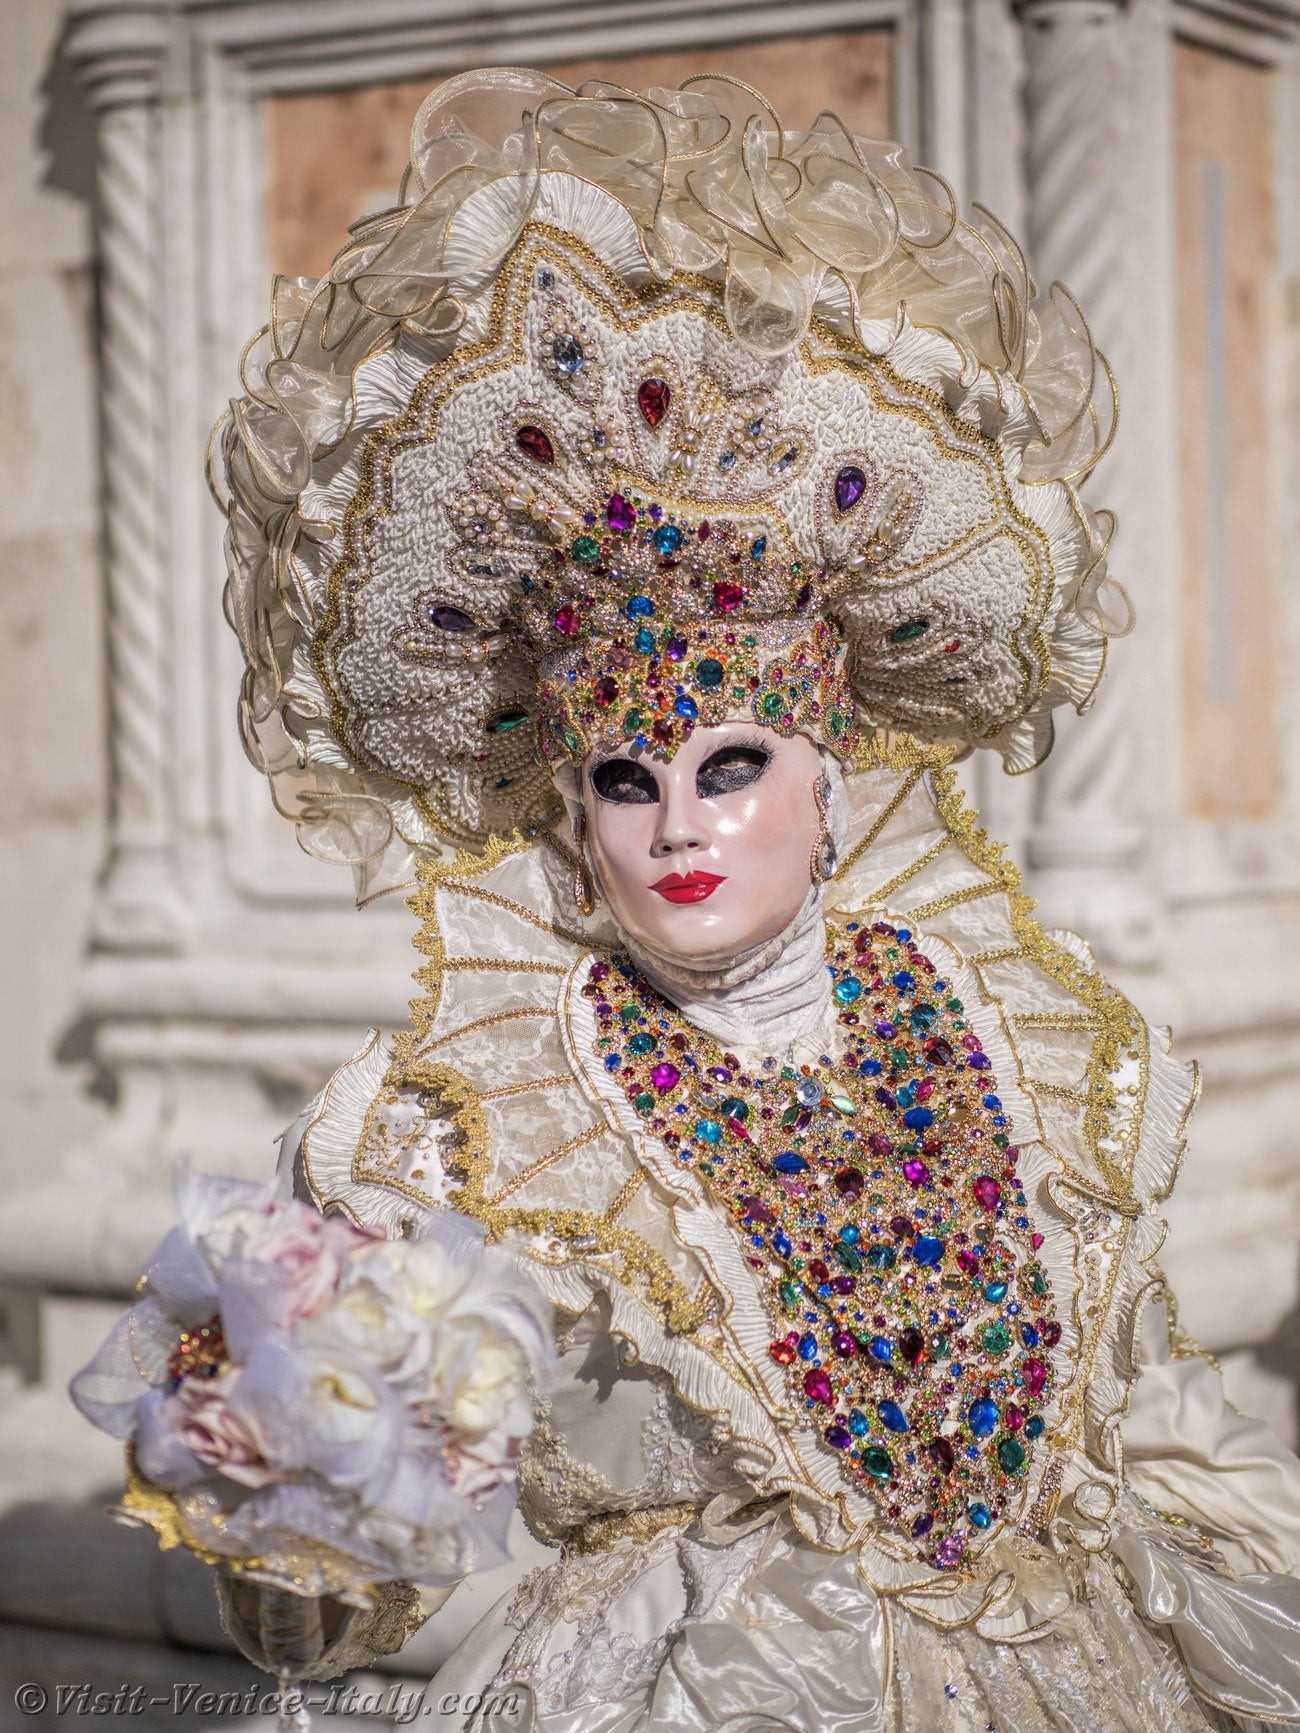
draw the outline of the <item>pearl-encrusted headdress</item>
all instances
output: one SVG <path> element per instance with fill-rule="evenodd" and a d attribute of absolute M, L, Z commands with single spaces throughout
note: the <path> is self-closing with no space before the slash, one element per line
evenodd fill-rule
<path fill-rule="evenodd" d="M 469 74 L 435 91 L 417 118 L 402 204 L 363 223 L 320 284 L 279 282 L 272 323 L 245 359 L 245 391 L 222 428 L 220 489 L 229 506 L 230 609 L 246 653 L 245 738 L 313 852 L 354 863 L 363 889 L 404 870 L 412 853 L 550 823 L 560 808 L 548 764 L 627 737 L 670 754 L 693 727 L 736 714 L 788 733 L 802 728 L 848 758 L 855 724 L 1000 751 L 1009 770 L 1030 769 L 1050 748 L 1054 705 L 1086 703 L 1102 670 L 1105 536 L 1073 487 L 1105 447 L 1114 413 L 1109 376 L 1063 291 L 1035 315 L 1021 255 L 991 219 L 959 223 L 945 189 L 891 145 L 853 137 L 830 115 L 791 135 L 752 91 L 712 78 L 641 96 L 602 85 L 574 93 L 536 73 Z"/>

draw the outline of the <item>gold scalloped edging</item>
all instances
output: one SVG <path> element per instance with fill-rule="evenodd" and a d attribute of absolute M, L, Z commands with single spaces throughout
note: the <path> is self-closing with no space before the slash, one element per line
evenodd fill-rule
<path fill-rule="evenodd" d="M 476 896 L 480 888 L 474 883 L 507 859 L 534 846 L 534 840 L 516 832 L 508 839 L 490 837 L 482 855 L 462 849 L 449 861 L 428 858 L 419 864 L 419 887 L 407 900 L 420 925 L 412 943 L 427 958 L 414 977 L 423 992 L 411 1000 L 412 1023 L 393 1038 L 393 1060 L 385 1079 L 386 1090 L 408 1088 L 451 1096 L 457 1104 L 450 1116 L 464 1140 L 452 1159 L 463 1180 L 446 1201 L 482 1223 L 493 1241 L 509 1233 L 550 1236 L 571 1247 L 567 1258 L 551 1259 L 536 1247 L 525 1248 L 539 1262 L 565 1262 L 577 1257 L 614 1255 L 630 1287 L 659 1312 L 673 1333 L 691 1334 L 706 1321 L 707 1296 L 692 1295 L 672 1270 L 665 1257 L 639 1235 L 616 1224 L 607 1208 L 604 1212 L 506 1206 L 488 1188 L 490 1153 L 487 1124 L 479 1094 L 464 1074 L 421 1057 L 421 1048 L 431 1035 L 440 1004 L 442 977 L 449 965 L 470 969 L 481 965 L 473 958 L 448 958 L 438 919 L 438 892 L 451 888 Z M 604 1119 L 532 1163 L 526 1178 L 531 1179 L 578 1146 L 611 1129 Z M 495 895 L 493 902 L 525 916 L 533 924 L 557 931 L 511 901 Z M 554 965 L 531 964 L 535 971 L 562 975 L 567 972 Z M 402 1182 L 383 1175 L 383 1183 L 405 1190 Z M 444 1032 L 437 1040 L 443 1046 L 453 1032 Z M 365 1177 L 354 1164 L 354 1178 Z"/>

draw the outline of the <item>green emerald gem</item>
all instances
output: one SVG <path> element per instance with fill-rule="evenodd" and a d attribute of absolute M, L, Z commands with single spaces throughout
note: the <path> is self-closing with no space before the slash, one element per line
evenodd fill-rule
<path fill-rule="evenodd" d="M 1024 1447 L 1019 1441 L 1013 1438 L 1005 1438 L 998 1444 L 997 1453 L 999 1463 L 1006 1472 L 1013 1473 L 1024 1464 L 1026 1453 Z"/>
<path fill-rule="evenodd" d="M 995 1145 L 1000 1148 L 1007 1148 L 1009 1144 L 1009 1140 L 1006 1134 L 999 1132 L 994 1135 L 993 1141 Z"/>
<path fill-rule="evenodd" d="M 1000 1323 L 988 1326 L 983 1330 L 981 1338 L 985 1350 L 992 1354 L 999 1354 L 1005 1352 L 1010 1345 L 1011 1339 L 1010 1334 L 1006 1327 Z"/>
<path fill-rule="evenodd" d="M 930 1339 L 930 1347 L 932 1355 L 937 1359 L 947 1357 L 949 1350 L 949 1339 L 946 1333 L 941 1331 L 933 1334 Z"/>
<path fill-rule="evenodd" d="M 955 998 L 951 998 L 946 1001 L 946 1007 L 950 1012 L 957 1013 L 961 1012 L 963 1008 L 962 1000 Z"/>
<path fill-rule="evenodd" d="M 1044 1296 L 1047 1291 L 1047 1283 L 1041 1271 L 1035 1268 L 1029 1275 L 1028 1282 L 1031 1292 L 1037 1296 Z"/>
<path fill-rule="evenodd" d="M 834 1256 L 849 1273 L 859 1273 L 863 1268 L 862 1258 L 854 1248 L 842 1241 L 837 1241 L 834 1247 Z"/>
<path fill-rule="evenodd" d="M 760 712 L 766 717 L 777 717 L 783 710 L 786 702 L 780 693 L 773 692 L 765 695 L 761 700 L 759 706 Z"/>
<path fill-rule="evenodd" d="M 791 1307 L 797 1304 L 799 1299 L 799 1285 L 792 1281 L 786 1280 L 779 1284 L 779 1295 L 782 1302 L 786 1307 Z"/>
<path fill-rule="evenodd" d="M 654 1106 L 654 1098 L 651 1093 L 644 1091 L 636 1096 L 633 1103 L 635 1110 L 642 1115 L 648 1114 Z"/>
<path fill-rule="evenodd" d="M 600 554 L 600 545 L 597 539 L 589 535 L 582 535 L 575 538 L 571 545 L 570 551 L 575 559 L 584 563 L 593 563 L 599 560 Z"/>
<path fill-rule="evenodd" d="M 889 639 L 890 643 L 899 644 L 914 640 L 929 630 L 930 623 L 928 619 L 922 618 L 915 618 L 905 622 L 890 632 Z"/>
<path fill-rule="evenodd" d="M 654 1037 L 647 1033 L 639 1033 L 630 1039 L 628 1046 L 634 1053 L 643 1054 L 653 1051 L 655 1044 Z"/>
<path fill-rule="evenodd" d="M 878 1447 L 870 1447 L 862 1453 L 861 1461 L 868 1474 L 877 1480 L 886 1481 L 894 1476 L 894 1466 L 888 1452 Z"/>
<path fill-rule="evenodd" d="M 492 734 L 504 734 L 528 721 L 529 714 L 526 710 L 516 709 L 502 712 L 488 720 L 486 724 L 486 731 Z"/>
<path fill-rule="evenodd" d="M 638 1020 L 641 1010 L 635 1001 L 626 1001 L 620 1006 L 619 1015 L 625 1025 L 630 1024 Z"/>
<path fill-rule="evenodd" d="M 624 728 L 629 735 L 635 733 L 641 727 L 641 713 L 635 709 L 631 709 L 626 714 L 624 720 Z"/>

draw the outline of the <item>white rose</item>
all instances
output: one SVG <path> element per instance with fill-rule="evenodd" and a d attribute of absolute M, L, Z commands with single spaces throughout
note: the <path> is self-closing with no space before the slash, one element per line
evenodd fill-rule
<path fill-rule="evenodd" d="M 435 1333 L 432 1343 L 425 1399 L 459 1432 L 478 1435 L 498 1428 L 510 1436 L 522 1436 L 531 1425 L 532 1405 L 527 1379 L 528 1364 L 520 1344 L 471 1320 L 462 1326 L 449 1324 Z"/>

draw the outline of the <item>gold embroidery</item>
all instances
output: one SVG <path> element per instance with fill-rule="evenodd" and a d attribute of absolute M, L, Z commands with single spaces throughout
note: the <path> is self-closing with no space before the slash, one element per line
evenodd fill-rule
<path fill-rule="evenodd" d="M 567 1140 L 537 1160 L 489 1198 L 490 1205 L 495 1206 L 528 1184 L 557 1161 L 596 1139 L 607 1129 L 603 1123 L 598 1123 Z"/>

